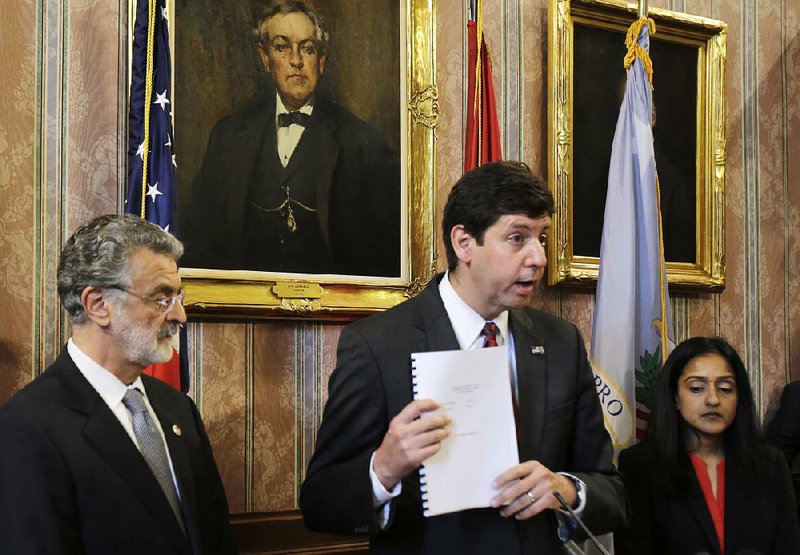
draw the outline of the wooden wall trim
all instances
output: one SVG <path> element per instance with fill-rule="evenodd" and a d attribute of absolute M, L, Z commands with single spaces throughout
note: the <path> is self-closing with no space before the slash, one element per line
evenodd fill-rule
<path fill-rule="evenodd" d="M 309 531 L 305 527 L 299 510 L 235 514 L 231 516 L 231 525 L 238 549 L 243 553 L 264 555 L 291 554 L 364 554 L 368 552 L 368 541 L 362 537 L 322 534 Z"/>

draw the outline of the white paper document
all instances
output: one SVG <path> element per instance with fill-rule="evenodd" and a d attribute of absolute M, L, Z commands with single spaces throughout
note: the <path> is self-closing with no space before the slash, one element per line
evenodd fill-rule
<path fill-rule="evenodd" d="M 415 399 L 431 398 L 442 405 L 441 411 L 452 419 L 449 437 L 442 442 L 441 450 L 424 462 L 420 474 L 424 513 L 425 517 L 473 508 L 489 507 L 490 500 L 500 491 L 492 487 L 493 479 L 519 462 L 512 399 L 508 350 L 506 346 L 482 349 L 415 353 L 411 355 Z"/>

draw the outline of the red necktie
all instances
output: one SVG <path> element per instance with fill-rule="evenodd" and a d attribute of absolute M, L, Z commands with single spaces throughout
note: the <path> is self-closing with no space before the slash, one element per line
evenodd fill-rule
<path fill-rule="evenodd" d="M 498 346 L 497 338 L 499 331 L 497 325 L 493 322 L 486 322 L 481 332 L 484 337 L 483 347 L 494 347 Z"/>
<path fill-rule="evenodd" d="M 498 346 L 497 338 L 499 331 L 497 325 L 493 322 L 486 322 L 481 332 L 484 338 L 483 348 Z M 516 395 L 512 393 L 512 407 L 516 425 L 517 444 L 520 445 L 520 438 L 521 440 L 520 432 L 517 400 Z"/>

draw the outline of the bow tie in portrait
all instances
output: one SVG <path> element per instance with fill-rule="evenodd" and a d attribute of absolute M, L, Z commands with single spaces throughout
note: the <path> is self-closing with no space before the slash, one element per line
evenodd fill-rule
<path fill-rule="evenodd" d="M 296 124 L 307 127 L 311 118 L 310 114 L 306 114 L 299 111 L 290 111 L 292 112 L 278 114 L 279 127 L 287 127 L 292 124 Z"/>

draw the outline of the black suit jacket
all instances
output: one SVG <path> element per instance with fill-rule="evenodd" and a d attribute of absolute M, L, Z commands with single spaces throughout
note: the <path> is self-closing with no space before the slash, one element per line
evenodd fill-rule
<path fill-rule="evenodd" d="M 302 167 L 313 166 L 316 179 L 316 204 L 320 227 L 337 273 L 352 275 L 400 276 L 400 175 L 398 154 L 391 150 L 384 136 L 374 128 L 323 96 L 317 97 L 311 119 L 284 173 L 284 179 Z M 182 234 L 187 246 L 183 263 L 190 267 L 237 269 L 246 268 L 244 225 L 248 194 L 266 138 L 275 135 L 275 94 L 220 120 L 212 131 L 200 172 L 192 188 L 190 209 L 181 211 Z M 315 134 L 314 151 L 303 147 L 310 132 Z"/>
<path fill-rule="evenodd" d="M 765 448 L 769 471 L 763 476 L 747 478 L 741 464 L 731 455 L 726 455 L 724 524 L 725 552 L 721 554 L 715 530 L 703 494 L 692 470 L 692 489 L 685 495 L 665 495 L 662 488 L 657 488 L 653 470 L 659 463 L 654 447 L 646 442 L 622 451 L 619 458 L 619 466 L 629 498 L 632 514 L 628 529 L 615 534 L 615 554 L 620 555 L 691 555 L 702 552 L 711 555 L 784 555 L 800 553 L 800 532 L 792 485 L 787 467 L 781 455 L 773 449 Z"/>
<path fill-rule="evenodd" d="M 300 505 L 307 526 L 314 530 L 337 533 L 371 534 L 371 552 L 438 555 L 447 553 L 546 554 L 559 553 L 555 515 L 551 510 L 522 523 L 501 517 L 496 509 L 473 510 L 427 518 L 422 515 L 418 473 L 413 473 L 403 480 L 401 495 L 393 501 L 392 520 L 385 531 L 378 531 L 369 472 L 369 459 L 381 442 L 391 419 L 411 401 L 410 353 L 460 348 L 440 297 L 437 278 L 419 296 L 388 311 L 345 327 L 339 342 L 337 365 L 330 379 L 329 394 L 314 452 L 301 493 Z M 591 531 L 602 533 L 624 525 L 625 505 L 623 486 L 612 464 L 612 446 L 603 424 L 601 410 L 581 337 L 573 324 L 532 309 L 510 311 L 510 323 L 516 350 L 521 438 L 520 460 L 537 459 L 553 471 L 569 471 L 588 485 L 588 500 L 583 516 Z M 533 354 L 531 346 L 544 346 L 545 354 Z"/>
<path fill-rule="evenodd" d="M 236 552 L 228 524 L 228 509 L 225 494 L 198 411 L 188 397 L 156 379 L 142 376 L 147 395 L 164 431 L 179 486 L 188 541 L 184 536 L 162 490 L 133 442 L 110 409 L 77 368 L 65 349 L 51 366 L 0 409 L 0 554 L 173 555 L 216 555 Z M 180 428 L 180 436 L 173 431 L 174 424 Z"/>
<path fill-rule="evenodd" d="M 778 410 L 767 429 L 766 434 L 767 441 L 782 451 L 785 455 L 790 467 L 794 467 L 797 463 L 797 456 L 800 451 L 800 381 L 796 381 L 786 385 L 782 393 Z"/>

